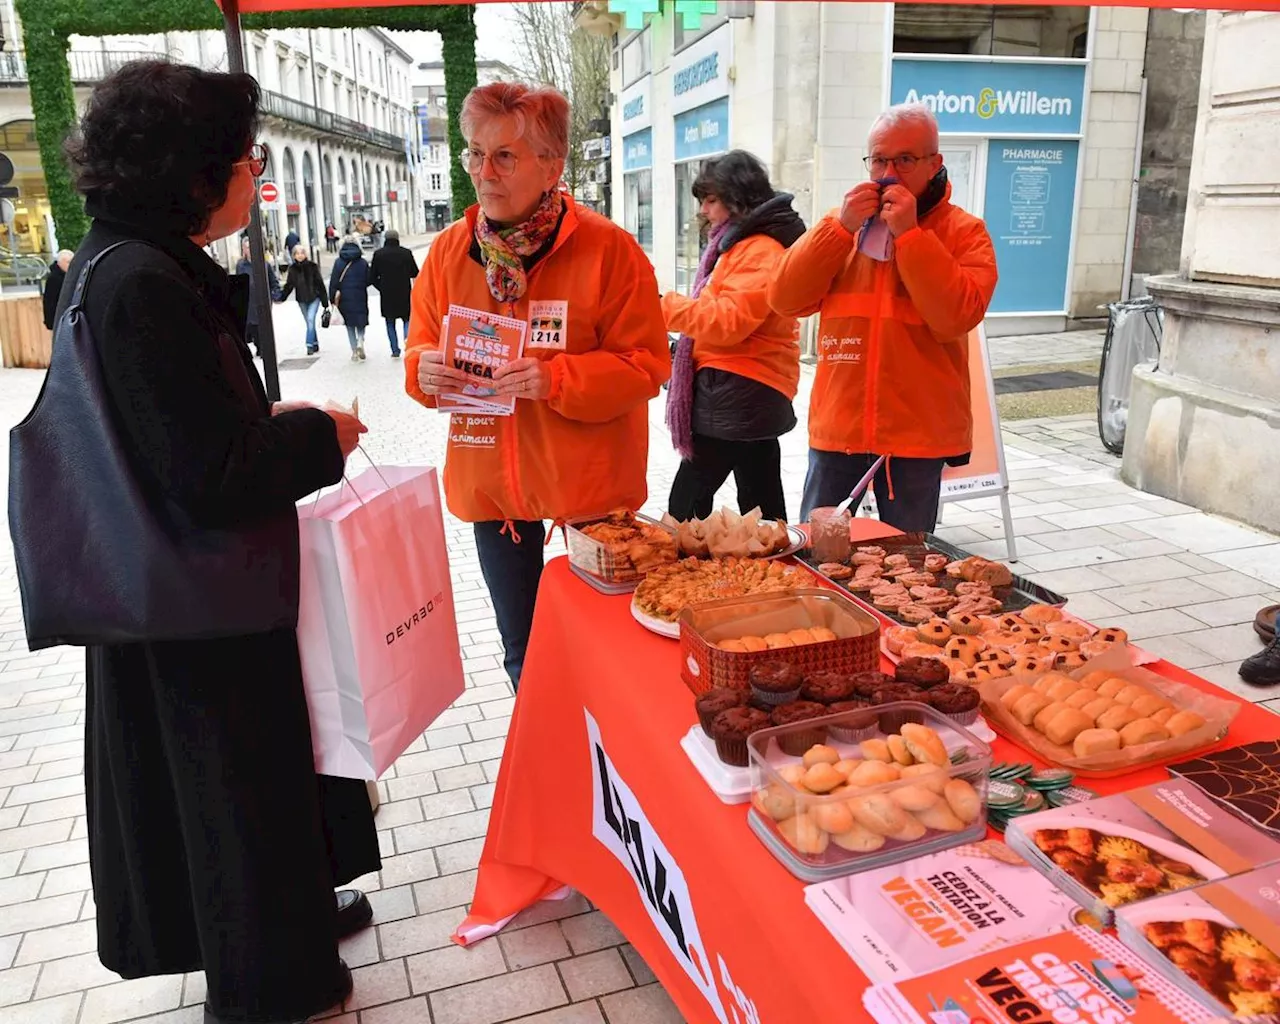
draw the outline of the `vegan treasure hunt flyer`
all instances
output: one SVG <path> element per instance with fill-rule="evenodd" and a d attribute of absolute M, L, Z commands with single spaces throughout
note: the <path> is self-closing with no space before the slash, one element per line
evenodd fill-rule
<path fill-rule="evenodd" d="M 525 321 L 451 304 L 442 326 L 444 363 L 467 374 L 470 382 L 459 390 L 440 392 L 437 405 L 441 411 L 477 413 L 487 415 L 510 415 L 515 412 L 515 395 L 498 396 L 493 378 L 495 370 L 522 357 L 527 329 Z"/>

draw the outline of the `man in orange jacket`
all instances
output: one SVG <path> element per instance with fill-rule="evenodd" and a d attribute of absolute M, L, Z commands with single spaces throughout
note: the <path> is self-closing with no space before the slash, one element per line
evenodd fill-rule
<path fill-rule="evenodd" d="M 872 177 L 846 193 L 841 209 L 826 216 L 781 257 L 769 293 L 770 306 L 780 314 L 800 317 L 820 312 L 818 364 L 810 406 L 810 458 L 802 502 L 802 520 L 814 509 L 841 502 L 880 455 L 888 457 L 873 482 L 880 519 L 904 531 L 930 531 L 936 524 L 943 466 L 968 462 L 972 436 L 967 333 L 983 320 L 997 282 L 994 251 L 983 221 L 952 205 L 934 115 L 921 104 L 891 107 L 872 125 L 865 162 Z"/>

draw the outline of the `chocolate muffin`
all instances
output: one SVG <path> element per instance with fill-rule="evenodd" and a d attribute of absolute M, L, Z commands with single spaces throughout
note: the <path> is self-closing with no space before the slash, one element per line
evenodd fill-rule
<path fill-rule="evenodd" d="M 857 700 L 836 702 L 828 706 L 828 712 L 833 715 L 839 714 L 841 718 L 828 724 L 828 731 L 831 737 L 840 742 L 849 743 L 856 743 L 874 736 L 878 730 L 878 715 L 865 704 Z"/>
<path fill-rule="evenodd" d="M 940 659 L 923 657 L 906 657 L 898 664 L 895 674 L 896 681 L 913 685 L 921 689 L 928 689 L 948 682 L 950 677 L 949 667 Z"/>
<path fill-rule="evenodd" d="M 770 716 L 762 711 L 747 707 L 733 707 L 718 713 L 712 721 L 711 734 L 716 746 L 717 756 L 726 764 L 739 767 L 747 767 L 749 762 L 747 741 L 750 735 L 770 726 Z"/>
<path fill-rule="evenodd" d="M 746 691 L 724 687 L 710 689 L 696 698 L 695 705 L 701 727 L 706 735 L 711 736 L 711 723 L 718 713 L 731 708 L 744 706 L 747 702 L 748 696 Z"/>
<path fill-rule="evenodd" d="M 853 677 L 843 673 L 833 672 L 817 672 L 806 676 L 800 699 L 825 704 L 848 700 L 854 696 L 854 686 Z"/>
<path fill-rule="evenodd" d="M 874 703 L 874 696 L 877 690 L 883 686 L 894 682 L 894 678 L 880 671 L 866 671 L 853 675 L 854 689 L 854 699 L 860 701 L 864 706 Z"/>
<path fill-rule="evenodd" d="M 981 698 L 976 688 L 960 684 L 947 683 L 929 690 L 925 695 L 926 702 L 936 710 L 946 715 L 958 724 L 965 726 L 972 726 L 977 720 Z"/>
<path fill-rule="evenodd" d="M 825 705 L 815 702 L 798 700 L 776 706 L 770 716 L 774 726 L 794 725 L 813 719 L 821 718 L 829 714 L 829 710 Z M 806 729 L 798 729 L 778 736 L 777 741 L 780 749 L 791 756 L 802 757 L 809 747 L 825 742 L 827 731 L 825 724 Z"/>
<path fill-rule="evenodd" d="M 924 703 L 927 698 L 925 691 L 909 683 L 893 682 L 879 689 L 875 695 L 875 703 L 880 704 L 905 701 Z M 924 717 L 918 712 L 908 709 L 896 709 L 888 712 L 881 712 L 878 717 L 881 731 L 886 735 L 891 735 L 899 732 L 902 725 L 908 722 L 921 723 Z"/>
<path fill-rule="evenodd" d="M 799 669 L 787 662 L 771 661 L 754 666 L 751 670 L 749 679 L 753 698 L 766 704 L 773 706 L 797 700 L 803 684 L 803 676 Z"/>

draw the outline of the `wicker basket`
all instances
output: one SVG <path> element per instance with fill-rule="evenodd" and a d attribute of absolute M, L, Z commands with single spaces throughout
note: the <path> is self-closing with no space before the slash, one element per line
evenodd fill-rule
<path fill-rule="evenodd" d="M 571 565 L 610 584 L 637 583 L 644 578 L 644 573 L 636 572 L 628 559 L 617 559 L 606 545 L 582 532 L 581 527 L 606 520 L 606 514 L 577 518 L 566 522 L 566 534 L 569 560 Z M 660 522 L 642 514 L 635 513 L 636 520 L 656 527 L 674 536 L 675 532 Z"/>
<path fill-rule="evenodd" d="M 848 673 L 875 670 L 880 666 L 879 620 L 837 591 L 827 589 L 802 589 L 794 591 L 725 599 L 689 607 L 680 614 L 681 676 L 695 696 L 715 687 L 749 688 L 749 673 L 756 664 L 782 660 L 794 665 L 805 675 L 821 671 Z M 747 653 L 724 651 L 715 645 L 723 639 L 824 626 L 836 633 L 838 639 L 794 647 Z"/>

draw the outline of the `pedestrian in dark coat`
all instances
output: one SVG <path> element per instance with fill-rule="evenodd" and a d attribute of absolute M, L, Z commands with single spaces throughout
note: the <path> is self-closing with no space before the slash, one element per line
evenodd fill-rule
<path fill-rule="evenodd" d="M 306 327 L 305 343 L 307 354 L 315 354 L 319 348 L 316 320 L 321 304 L 327 309 L 330 304 L 329 294 L 318 265 L 311 260 L 308 247 L 300 243 L 292 248 L 293 261 L 289 266 L 282 291 L 282 301 L 291 294 L 295 296 Z"/>
<path fill-rule="evenodd" d="M 386 233 L 384 246 L 372 255 L 369 283 L 380 291 L 381 312 L 384 318 L 393 357 L 400 356 L 400 342 L 396 330 L 396 320 L 403 321 L 403 337 L 407 338 L 412 282 L 419 272 L 419 267 L 411 250 L 400 245 L 398 232 L 391 230 Z"/>
<path fill-rule="evenodd" d="M 298 233 L 294 230 L 290 230 L 287 234 L 285 240 L 285 248 L 287 252 L 292 253 L 295 248 L 301 243 L 301 239 Z"/>
<path fill-rule="evenodd" d="M 338 309 L 346 327 L 353 361 L 365 360 L 364 341 L 365 331 L 369 322 L 368 288 L 369 284 L 369 264 L 364 260 L 359 242 L 353 234 L 345 237 L 330 276 L 329 296 Z"/>
<path fill-rule="evenodd" d="M 245 334 L 246 340 L 253 350 L 256 356 L 261 357 L 259 342 L 259 325 L 257 280 L 252 273 L 251 245 L 248 238 L 243 238 L 242 243 L 242 255 L 236 266 L 235 274 L 248 277 L 250 282 Z M 267 260 L 264 269 L 271 302 L 277 303 L 283 300 L 283 294 L 276 270 Z"/>
<path fill-rule="evenodd" d="M 45 280 L 42 297 L 43 301 L 43 318 L 46 328 L 53 330 L 56 323 L 56 313 L 63 283 L 74 254 L 71 250 L 61 250 L 54 261 L 49 266 L 49 273 Z"/>
<path fill-rule="evenodd" d="M 295 631 L 289 628 L 224 638 L 122 643 L 87 647 L 85 782 L 88 838 L 100 960 L 125 978 L 203 971 L 207 984 L 205 1022 L 294 1022 L 326 1010 L 351 993 L 351 976 L 338 954 L 339 934 L 353 922 L 340 914 L 333 887 L 380 867 L 377 838 L 364 782 L 317 776 Z M 127 462 L 164 523 L 174 508 L 199 527 L 222 531 L 275 526 L 287 540 L 281 600 L 298 601 L 296 500 L 338 480 L 363 428 L 353 416 L 292 403 L 270 404 L 243 339 L 248 282 L 225 274 L 201 249 L 207 241 L 236 233 L 245 226 L 265 157 L 252 145 L 258 121 L 258 85 L 247 75 L 212 73 L 166 61 L 131 62 L 96 87 L 68 152 L 93 223 L 68 272 L 74 282 L 87 261 L 118 240 L 139 239 L 103 259 L 83 300 Z M 91 467 L 84 478 L 67 481 L 68 500 L 84 500 Z M 93 586 L 92 558 L 76 564 Z M 173 131 L 174 124 L 199 125 L 199 131 Z"/>

